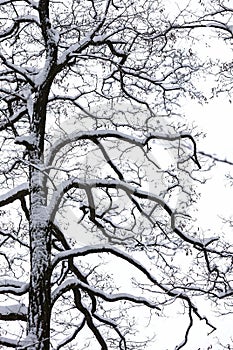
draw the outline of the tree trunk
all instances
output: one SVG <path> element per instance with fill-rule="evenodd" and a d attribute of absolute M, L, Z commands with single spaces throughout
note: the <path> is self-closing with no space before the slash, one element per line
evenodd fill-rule
<path fill-rule="evenodd" d="M 46 206 L 44 191 L 42 185 L 41 173 L 32 167 L 30 176 L 31 180 L 30 216 L 30 237 L 31 259 L 31 275 L 29 297 L 28 333 L 28 341 L 31 345 L 26 349 L 35 350 L 48 350 L 50 346 L 50 303 L 51 298 L 50 281 L 50 265 L 51 255 L 50 232 L 49 223 Z M 36 162 L 37 166 L 40 162 Z"/>
<path fill-rule="evenodd" d="M 29 296 L 29 309 L 27 329 L 27 335 L 28 345 L 27 349 L 32 350 L 49 350 L 50 346 L 50 327 L 51 305 L 50 267 L 51 261 L 51 236 L 47 206 L 45 181 L 45 176 L 40 169 L 43 165 L 44 159 L 44 135 L 46 115 L 46 104 L 48 92 L 46 90 L 46 96 L 40 95 L 40 97 L 34 105 L 33 128 L 31 131 L 34 138 L 32 149 L 29 151 L 30 167 L 29 179 L 30 183 L 30 222 L 29 226 L 30 234 L 30 247 L 31 253 L 30 262 L 31 274 Z"/>

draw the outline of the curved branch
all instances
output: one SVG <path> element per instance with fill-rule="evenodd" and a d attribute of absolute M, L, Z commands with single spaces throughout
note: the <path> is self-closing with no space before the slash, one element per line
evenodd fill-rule
<path fill-rule="evenodd" d="M 0 294 L 11 294 L 20 296 L 21 295 L 26 294 L 29 290 L 29 283 L 27 283 L 11 280 L 4 280 L 0 282 Z"/>
<path fill-rule="evenodd" d="M 101 350 L 108 350 L 108 347 L 102 335 L 98 329 L 95 325 L 93 321 L 92 316 L 88 309 L 82 304 L 80 291 L 75 288 L 71 288 L 73 289 L 74 298 L 76 306 L 78 309 L 78 310 L 82 312 L 85 317 L 85 319 L 89 328 L 92 332 L 97 340 L 101 347 Z"/>
<path fill-rule="evenodd" d="M 7 127 L 12 126 L 12 124 L 16 122 L 27 113 L 27 109 L 26 107 L 22 107 L 5 121 L 1 122 L 0 125 L 0 131 L 2 131 L 6 129 Z"/>
<path fill-rule="evenodd" d="M 134 196 L 141 199 L 147 199 L 160 205 L 166 212 L 170 216 L 171 220 L 171 226 L 173 231 L 181 238 L 185 241 L 191 244 L 195 247 L 199 247 L 204 249 L 210 244 L 218 239 L 217 237 L 213 237 L 203 240 L 189 236 L 188 234 L 183 232 L 178 228 L 176 226 L 175 222 L 176 214 L 166 202 L 162 198 L 157 196 L 153 194 L 131 186 L 123 181 L 117 180 L 91 180 L 93 179 L 84 181 L 83 179 L 72 178 L 59 185 L 52 198 L 49 206 L 48 213 L 50 220 L 53 221 L 63 195 L 73 188 L 84 189 L 87 193 L 92 188 L 108 188 L 119 189 L 123 190 L 126 194 L 130 196 Z"/>
<path fill-rule="evenodd" d="M 77 327 L 71 335 L 66 338 L 60 343 L 58 345 L 56 349 L 57 350 L 59 350 L 64 346 L 68 344 L 72 341 L 74 340 L 78 333 L 82 330 L 85 325 L 86 322 L 85 317 L 82 322 L 81 322 L 79 326 L 77 326 Z"/>
<path fill-rule="evenodd" d="M 52 262 L 52 268 L 54 268 L 57 264 L 60 261 L 74 257 L 86 256 L 92 254 L 109 253 L 124 260 L 134 267 L 144 275 L 148 278 L 149 281 L 153 283 L 153 285 L 157 286 L 164 292 L 168 295 L 175 299 L 180 299 L 187 303 L 191 311 L 201 320 L 205 320 L 206 324 L 214 330 L 217 329 L 213 325 L 209 323 L 208 319 L 204 316 L 201 316 L 197 308 L 192 302 L 188 295 L 184 293 L 181 289 L 169 288 L 159 283 L 155 277 L 138 261 L 124 252 L 114 247 L 109 247 L 105 245 L 98 245 L 90 247 L 85 247 L 68 251 L 61 252 L 56 256 Z M 158 308 L 156 304 L 152 304 L 154 308 Z M 82 288 L 84 287 L 78 281 L 79 286 Z M 232 290 L 229 293 L 230 296 L 233 293 Z M 74 279 L 74 284 L 76 283 Z M 92 287 L 88 287 L 92 289 Z"/>
<path fill-rule="evenodd" d="M 26 15 L 24 16 L 18 17 L 14 19 L 12 19 L 13 23 L 10 27 L 6 29 L 6 31 L 0 33 L 0 38 L 4 38 L 12 34 L 16 34 L 17 33 L 13 33 L 18 30 L 21 23 L 34 23 L 38 25 L 40 25 L 36 16 L 30 15 Z"/>
<path fill-rule="evenodd" d="M 20 185 L 15 187 L 15 188 L 0 196 L 0 207 L 1 207 L 14 202 L 15 200 L 20 199 L 28 195 L 29 193 L 29 187 L 27 183 L 24 183 Z"/>
<path fill-rule="evenodd" d="M 147 145 L 150 140 L 160 140 L 171 141 L 171 142 L 186 138 L 190 139 L 193 145 L 193 156 L 198 167 L 201 168 L 201 167 L 198 161 L 196 153 L 197 151 L 196 147 L 196 143 L 193 137 L 188 133 L 178 133 L 171 135 L 162 133 L 152 132 L 147 134 L 144 138 L 140 138 L 129 135 L 122 132 L 117 131 L 113 130 L 95 130 L 91 131 L 75 132 L 68 135 L 65 139 L 57 141 L 54 145 L 50 150 L 50 154 L 46 163 L 48 167 L 52 162 L 58 151 L 69 143 L 74 142 L 81 140 L 91 140 L 95 143 L 97 143 L 99 138 L 100 139 L 115 138 L 129 143 L 139 147 L 143 147 Z"/>
<path fill-rule="evenodd" d="M 104 300 L 108 302 L 114 302 L 124 300 L 130 301 L 137 304 L 142 304 L 150 308 L 160 310 L 160 309 L 157 305 L 142 297 L 136 297 L 132 295 L 127 293 L 109 294 L 105 293 L 105 292 L 88 285 L 88 284 L 84 283 L 76 278 L 72 278 L 74 279 L 67 279 L 63 284 L 56 288 L 52 294 L 52 303 L 54 304 L 57 299 L 62 295 L 68 291 L 75 288 L 80 288 L 91 293 L 92 294 L 103 299 Z"/>

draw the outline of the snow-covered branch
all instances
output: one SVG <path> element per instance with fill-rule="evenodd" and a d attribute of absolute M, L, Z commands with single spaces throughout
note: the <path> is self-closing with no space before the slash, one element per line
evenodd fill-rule
<path fill-rule="evenodd" d="M 175 299 L 180 299 L 187 303 L 189 308 L 200 320 L 204 320 L 212 329 L 216 328 L 210 324 L 207 318 L 201 315 L 197 307 L 193 303 L 187 294 L 180 289 L 171 288 L 166 285 L 159 282 L 143 264 L 126 253 L 120 250 L 115 247 L 108 247 L 105 245 L 97 245 L 95 246 L 91 246 L 75 249 L 69 251 L 65 251 L 60 253 L 54 258 L 53 262 L 53 268 L 61 261 L 65 259 L 69 259 L 75 257 L 86 256 L 92 254 L 109 253 L 124 260 L 139 271 L 148 278 L 149 281 L 155 286 L 159 288 L 168 295 Z M 86 284 L 82 284 L 81 282 L 74 280 L 67 280 L 67 288 L 70 289 L 73 282 L 78 284 L 75 286 L 85 289 Z M 64 288 L 60 285 L 54 293 L 57 299 L 66 289 L 66 283 L 65 281 Z M 93 291 L 96 295 L 101 297 L 106 301 L 109 295 L 106 295 L 106 299 L 104 299 L 104 296 L 98 295 L 98 289 L 97 291 Z M 92 287 L 87 286 L 86 290 L 92 291 Z M 157 304 L 153 306 L 157 308 Z"/>
<path fill-rule="evenodd" d="M 189 29 L 206 28 L 210 28 L 217 29 L 222 31 L 227 32 L 231 35 L 232 38 L 233 34 L 232 26 L 225 23 L 217 20 L 204 19 L 201 21 L 195 22 L 195 21 L 188 23 L 187 23 L 180 25 L 174 25 L 173 24 L 172 29 Z M 209 17 L 212 15 L 210 14 L 207 16 Z"/>
<path fill-rule="evenodd" d="M 204 156 L 209 158 L 213 160 L 214 161 L 221 163 L 224 163 L 228 165 L 233 165 L 233 161 L 229 160 L 225 158 L 222 158 L 214 154 L 212 154 L 202 151 L 198 151 L 197 153 Z"/>
<path fill-rule="evenodd" d="M 0 124 L 0 131 L 2 131 L 6 129 L 6 128 L 10 126 L 14 123 L 18 121 L 22 117 L 26 114 L 27 110 L 27 108 L 23 107 L 19 109 L 11 116 L 5 121 L 1 121 Z"/>
<path fill-rule="evenodd" d="M 0 207 L 4 206 L 8 204 L 12 203 L 16 200 L 26 196 L 29 194 L 29 188 L 27 183 L 23 183 L 23 184 L 17 186 L 11 190 L 0 196 Z"/>
<path fill-rule="evenodd" d="M 26 306 L 23 304 L 15 304 L 17 305 L 0 306 L 0 320 L 9 321 L 21 320 L 22 321 L 27 321 L 27 314 L 28 310 Z"/>
<path fill-rule="evenodd" d="M 143 147 L 147 145 L 151 140 L 160 140 L 171 141 L 171 142 L 187 138 L 192 142 L 193 146 L 193 156 L 198 167 L 201 168 L 197 158 L 197 154 L 196 143 L 193 137 L 188 133 L 181 133 L 169 134 L 154 132 L 149 133 L 145 136 L 143 138 L 139 138 L 119 131 L 113 130 L 94 130 L 92 131 L 74 132 L 70 134 L 61 140 L 57 141 L 50 149 L 50 153 L 47 160 L 47 165 L 51 165 L 51 163 L 59 150 L 63 147 L 72 142 L 75 142 L 81 140 L 93 140 L 94 142 L 99 139 L 117 139 L 122 140 L 139 147 Z"/>
<path fill-rule="evenodd" d="M 58 66 L 63 66 L 69 59 L 73 54 L 77 53 L 81 53 L 89 44 L 91 40 L 90 36 L 88 36 L 85 38 L 80 42 L 76 43 L 72 45 L 66 50 L 65 50 L 59 58 L 58 61 Z"/>
<path fill-rule="evenodd" d="M 34 82 L 32 78 L 29 74 L 27 70 L 21 66 L 15 64 L 6 59 L 6 57 L 2 54 L 0 52 L 0 59 L 1 59 L 3 64 L 11 70 L 16 73 L 25 78 L 26 82 L 27 82 L 32 86 L 34 86 Z"/>
<path fill-rule="evenodd" d="M 37 23 L 35 24 L 39 25 L 39 22 L 37 17 L 32 15 L 24 15 L 26 16 L 22 16 L 12 19 L 13 20 L 13 24 L 5 30 L 2 32 L 0 32 L 0 38 L 3 38 L 16 33 L 13 32 L 19 31 L 18 30 L 21 23 Z"/>
<path fill-rule="evenodd" d="M 13 348 L 17 348 L 20 349 L 22 345 L 21 341 L 20 341 L 16 339 L 12 339 L 4 337 L 0 337 L 0 345 L 7 347 Z"/>
<path fill-rule="evenodd" d="M 1 280 L 0 283 L 0 294 L 7 294 L 7 293 L 15 295 L 22 295 L 28 292 L 29 288 L 29 284 L 24 282 L 21 282 L 13 280 Z"/>
<path fill-rule="evenodd" d="M 170 12 L 163 0 L 141 2 L 106 0 L 95 1 L 33 0 L 0 0 L 1 14 L 0 34 L 1 92 L 0 129 L 1 173 L 0 216 L 2 224 L 0 231 L 4 275 L 0 283 L 0 294 L 3 301 L 0 307 L 1 328 L 0 347 L 33 350 L 67 347 L 113 349 L 143 349 L 141 339 L 135 339 L 131 311 L 134 306 L 147 306 L 152 322 L 172 303 L 183 308 L 187 323 L 183 330 L 183 339 L 176 349 L 187 347 L 191 329 L 199 319 L 215 329 L 197 307 L 197 297 L 220 299 L 226 306 L 232 295 L 232 245 L 221 236 L 215 237 L 202 231 L 191 217 L 191 205 L 196 202 L 198 195 L 193 182 L 199 179 L 201 164 L 206 171 L 205 156 L 224 163 L 233 163 L 198 151 L 192 124 L 185 121 L 182 105 L 185 97 L 205 99 L 198 77 L 209 67 L 213 78 L 218 70 L 231 77 L 231 58 L 227 64 L 219 60 L 217 70 L 213 69 L 213 58 L 210 54 L 208 62 L 202 61 L 197 43 L 203 32 L 208 34 L 216 32 L 218 40 L 227 39 L 227 43 L 233 39 L 232 10 L 218 1 L 200 2 L 192 7 L 192 0 Z M 139 277 L 132 279 L 132 284 L 119 286 L 118 271 L 125 268 Z M 88 231 L 93 246 L 75 249 L 79 243 L 68 238 L 71 230 L 83 244 L 82 233 Z M 19 324 L 27 338 L 20 340 L 20 335 L 8 328 L 8 322 Z M 94 240 L 103 238 L 112 244 L 94 245 Z M 166 161 L 160 146 L 173 163 L 162 166 Z M 105 260 L 117 261 L 112 270 Z M 117 306 L 123 307 L 126 300 L 123 316 Z M 87 327 L 88 339 L 82 343 Z M 24 281 L 28 278 L 29 283 L 16 280 L 17 275 Z M 158 343 L 157 348 L 168 348 Z M 118 242 L 123 249 L 117 249 Z"/>
<path fill-rule="evenodd" d="M 99 297 L 104 300 L 110 302 L 114 302 L 122 300 L 125 300 L 130 301 L 137 304 L 141 304 L 154 309 L 160 310 L 160 309 L 157 304 L 151 302 L 145 298 L 141 297 L 136 297 L 132 295 L 127 293 L 109 294 L 99 289 L 93 287 L 75 278 L 76 279 L 68 279 L 64 282 L 58 287 L 56 288 L 52 294 L 52 299 L 53 303 L 62 295 L 68 291 L 75 288 L 80 288 L 86 291 L 87 291 L 95 296 Z"/>

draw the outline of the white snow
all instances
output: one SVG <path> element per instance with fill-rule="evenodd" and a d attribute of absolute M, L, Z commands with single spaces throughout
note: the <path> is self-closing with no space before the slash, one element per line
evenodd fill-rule
<path fill-rule="evenodd" d="M 17 305 L 0 306 L 0 314 L 3 315 L 16 314 L 27 315 L 27 307 L 23 304 L 15 304 Z"/>
<path fill-rule="evenodd" d="M 8 346 L 12 345 L 13 348 L 17 348 L 18 347 L 19 350 L 20 348 L 18 346 L 20 345 L 19 340 L 16 339 L 16 340 L 4 337 L 1 336 L 0 339 L 0 343 L 5 345 L 6 343 L 8 348 Z"/>
<path fill-rule="evenodd" d="M 38 24 L 39 26 L 40 24 L 38 17 L 34 15 L 29 14 L 27 15 L 20 16 L 15 19 L 15 21 L 25 21 L 34 22 Z"/>
<path fill-rule="evenodd" d="M 233 25 L 228 25 L 227 27 L 232 34 L 233 34 Z"/>
<path fill-rule="evenodd" d="M 56 300 L 62 292 L 63 290 L 67 290 L 70 287 L 77 286 L 89 291 L 95 295 L 102 298 L 103 299 L 110 302 L 114 301 L 125 300 L 131 301 L 135 303 L 144 304 L 152 308 L 154 308 L 159 309 L 157 305 L 147 299 L 140 296 L 138 297 L 132 295 L 128 293 L 121 293 L 111 294 L 107 293 L 102 290 L 93 287 L 89 285 L 84 283 L 78 279 L 76 278 L 72 278 L 68 279 L 58 287 L 56 288 L 52 294 L 53 299 Z"/>
<path fill-rule="evenodd" d="M 63 64 L 66 60 L 68 56 L 76 52 L 86 45 L 90 40 L 90 36 L 88 36 L 79 42 L 70 46 L 67 50 L 64 51 L 58 61 L 58 65 Z"/>
<path fill-rule="evenodd" d="M 31 135 L 24 135 L 18 136 L 15 138 L 15 142 L 19 144 L 23 144 L 25 141 L 27 144 L 34 145 L 36 143 L 36 139 L 34 134 L 29 134 Z"/>
<path fill-rule="evenodd" d="M 58 31 L 53 28 L 51 28 L 49 32 L 51 40 L 55 43 L 58 44 L 60 37 L 60 35 Z"/>
<path fill-rule="evenodd" d="M 6 279 L 2 279 L 1 281 L 0 279 L 0 288 L 4 286 L 5 287 L 9 286 L 17 288 L 20 288 L 25 286 L 25 283 L 17 280 Z"/>
<path fill-rule="evenodd" d="M 30 117 L 31 119 L 33 115 L 33 101 L 31 95 L 29 95 L 27 99 L 27 107 L 28 113 Z"/>
<path fill-rule="evenodd" d="M 23 183 L 10 190 L 4 194 L 0 196 L 0 206 L 2 206 L 11 203 L 15 200 L 19 198 L 24 193 L 26 193 L 29 188 L 28 183 Z"/>
<path fill-rule="evenodd" d="M 0 294 L 5 293 L 10 293 L 16 295 L 21 295 L 25 294 L 28 290 L 29 289 L 29 285 L 28 283 L 24 283 L 21 287 L 5 286 L 0 286 Z"/>
<path fill-rule="evenodd" d="M 231 288 L 226 291 L 219 293 L 219 298 L 224 298 L 230 296 L 232 296 L 233 294 L 233 289 Z"/>

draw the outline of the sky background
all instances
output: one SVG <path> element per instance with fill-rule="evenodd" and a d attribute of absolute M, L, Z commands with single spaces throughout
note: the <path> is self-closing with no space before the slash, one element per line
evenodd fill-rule
<path fill-rule="evenodd" d="M 199 130 L 205 134 L 204 138 L 199 138 L 197 146 L 199 151 L 211 154 L 220 159 L 226 159 L 233 162 L 233 106 L 228 95 L 222 93 L 218 97 L 208 100 L 206 104 L 201 104 L 193 100 L 184 102 L 184 111 L 188 121 L 193 121 Z M 232 228 L 222 222 L 222 217 L 228 218 L 233 215 L 232 205 L 233 189 L 226 178 L 226 174 L 233 174 L 233 166 L 218 161 L 215 166 L 208 173 L 208 179 L 206 183 L 198 187 L 200 191 L 201 195 L 197 205 L 198 211 L 195 215 L 197 218 L 197 225 L 209 236 L 217 236 L 226 235 L 229 241 L 233 243 L 233 235 Z M 224 345 L 231 344 L 231 349 L 233 349 L 232 331 L 233 313 L 223 317 L 217 317 L 213 313 L 213 319 L 218 329 L 212 335 L 207 336 L 208 329 L 205 327 L 203 322 L 197 322 L 191 333 L 192 339 L 188 346 L 184 347 L 185 350 L 198 350 L 198 344 L 202 350 L 208 349 L 209 344 L 212 344 L 214 350 L 220 350 L 216 337 L 219 337 Z M 209 46 L 208 48 L 200 43 L 197 49 L 201 58 L 206 59 L 210 58 L 230 62 L 233 58 L 233 51 L 230 45 L 226 45 L 223 40 L 214 39 L 209 41 Z M 215 82 L 215 76 L 200 79 L 198 83 L 200 87 L 208 94 Z M 209 314 L 208 304 L 203 304 L 203 308 L 207 307 L 206 314 Z M 172 346 L 167 349 L 172 349 Z"/>
<path fill-rule="evenodd" d="M 226 159 L 233 163 L 233 104 L 229 102 L 230 98 L 226 94 L 222 93 L 217 97 L 213 98 L 202 104 L 195 100 L 182 100 L 182 104 L 183 110 L 189 124 L 193 123 L 197 126 L 197 130 L 201 131 L 205 134 L 204 138 L 200 137 L 197 144 L 198 151 L 202 151 L 213 155 L 220 159 Z M 233 243 L 233 229 L 223 223 L 221 217 L 227 218 L 233 216 L 232 204 L 233 190 L 229 182 L 226 178 L 226 174 L 233 174 L 233 165 L 217 162 L 215 166 L 208 172 L 208 181 L 203 185 L 198 186 L 201 195 L 197 205 L 197 212 L 194 214 L 197 219 L 197 226 L 206 233 L 207 236 L 217 236 L 226 235 L 229 241 Z M 233 350 L 233 338 L 232 333 L 233 313 L 224 316 L 218 317 L 213 312 L 209 319 L 218 327 L 217 331 L 208 336 L 209 328 L 206 326 L 204 321 L 195 321 L 193 329 L 191 330 L 188 344 L 182 349 L 187 350 L 207 350 L 211 344 L 213 350 L 220 350 L 219 340 L 224 345 L 230 344 Z M 187 318 L 177 314 L 176 308 L 172 306 L 170 312 L 169 318 L 160 319 L 158 326 L 158 339 L 163 344 L 159 350 L 175 350 L 175 346 L 183 339 L 180 331 L 186 324 Z M 200 58 L 204 61 L 210 58 L 214 60 L 220 60 L 223 62 L 232 62 L 233 58 L 233 52 L 232 47 L 222 40 L 216 37 L 208 41 L 208 47 L 204 42 L 210 33 L 206 32 L 206 38 L 203 38 L 203 30 L 200 33 L 200 39 L 204 39 L 196 43 L 193 49 L 197 51 Z M 210 94 L 211 88 L 216 85 L 216 76 L 197 77 L 196 85 L 207 95 Z M 203 314 L 210 315 L 210 303 L 205 302 L 201 307 Z M 151 350 L 155 348 L 151 345 Z"/>

